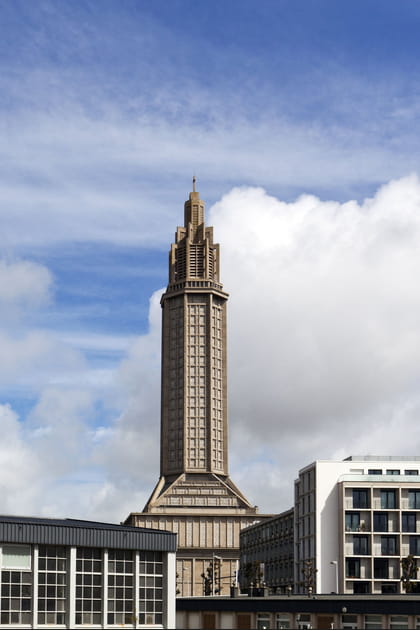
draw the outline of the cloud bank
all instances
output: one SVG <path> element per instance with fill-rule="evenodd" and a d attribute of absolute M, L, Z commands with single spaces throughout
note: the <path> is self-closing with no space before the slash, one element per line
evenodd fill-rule
<path fill-rule="evenodd" d="M 215 240 L 221 244 L 221 274 L 225 288 L 229 293 L 229 382 L 231 474 L 236 482 L 263 511 L 275 513 L 291 506 L 293 483 L 297 470 L 315 459 L 347 456 L 351 454 L 416 454 L 420 449 L 420 433 L 417 420 L 420 407 L 420 295 L 417 287 L 420 270 L 420 181 L 414 174 L 388 183 L 363 203 L 327 201 L 306 194 L 289 203 L 270 195 L 261 188 L 234 188 L 210 209 L 206 223 L 215 227 Z M 92 386 L 86 375 L 92 367 L 83 352 L 67 346 L 44 331 L 45 339 L 37 345 L 37 361 L 32 345 L 12 338 L 6 325 L 0 337 L 0 349 L 11 357 L 27 351 L 14 365 L 15 380 L 38 372 L 40 364 L 45 366 L 43 383 L 38 383 L 33 410 L 20 418 L 5 399 L 0 409 L 2 425 L 10 436 L 10 444 L 1 448 L 2 510 L 121 520 L 131 511 L 141 510 L 159 475 L 160 294 L 158 290 L 150 299 L 149 332 L 133 341 L 124 359 L 109 377 L 121 411 L 115 415 L 103 414 L 97 409 L 110 403 L 103 389 Z M 52 279 L 47 269 L 24 263 L 0 267 L 0 272 L 16 279 L 13 290 L 2 292 L 0 299 L 10 304 L 32 302 L 34 309 L 51 300 Z M 70 372 L 83 371 L 83 387 L 80 381 L 63 378 Z M 62 366 L 52 360 L 52 346 L 59 354 Z M 27 326 L 25 340 L 39 333 Z M 9 377 L 0 371 L 0 383 L 3 387 Z"/>

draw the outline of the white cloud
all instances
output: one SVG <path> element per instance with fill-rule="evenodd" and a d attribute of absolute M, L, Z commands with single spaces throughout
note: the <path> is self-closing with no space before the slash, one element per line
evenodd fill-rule
<path fill-rule="evenodd" d="M 41 265 L 28 261 L 21 261 L 10 263 L 4 261 L 0 261 L 0 303 L 3 307 L 9 304 L 18 304 L 26 306 L 38 306 L 49 301 L 52 285 L 52 276 L 48 269 Z"/>
<path fill-rule="evenodd" d="M 172 119 L 145 113 L 140 105 L 137 116 L 128 116 L 113 103 L 101 116 L 92 117 L 67 102 L 52 115 L 35 112 L 10 116 L 0 157 L 15 168 L 4 175 L 0 190 L 0 204 L 4 236 L 12 247 L 45 246 L 59 242 L 84 241 L 109 242 L 121 244 L 162 244 L 167 237 L 161 225 L 170 225 L 173 198 L 183 194 L 190 174 L 194 171 L 206 178 L 207 198 L 218 195 L 234 181 L 252 185 L 261 182 L 275 192 L 300 190 L 305 187 L 336 191 L 338 181 L 341 189 L 372 189 L 378 182 L 406 172 L 417 165 L 417 154 L 412 151 L 400 152 L 396 161 L 397 148 L 364 136 L 364 143 L 349 129 L 329 132 L 320 124 L 288 120 L 275 113 L 265 113 L 257 122 L 240 113 L 233 119 L 226 120 L 224 108 L 216 102 L 213 109 L 214 122 L 201 127 L 187 117 L 174 124 Z"/>
<path fill-rule="evenodd" d="M 420 436 L 412 429 L 413 407 L 418 409 L 420 373 L 420 294 L 417 287 L 420 267 L 420 184 L 416 175 L 388 183 L 363 204 L 324 202 L 312 196 L 302 196 L 293 203 L 284 203 L 268 195 L 261 189 L 234 189 L 212 208 L 209 223 L 215 225 L 215 234 L 222 247 L 222 281 L 230 293 L 229 366 L 231 420 L 235 441 L 231 445 L 235 470 L 240 476 L 244 468 L 262 462 L 278 474 L 280 496 L 285 473 L 290 485 L 298 469 L 314 459 L 341 453 L 414 454 L 420 447 Z M 255 497 L 259 487 L 252 475 L 246 475 L 246 483 Z M 287 504 L 279 504 L 277 509 L 285 509 Z"/>

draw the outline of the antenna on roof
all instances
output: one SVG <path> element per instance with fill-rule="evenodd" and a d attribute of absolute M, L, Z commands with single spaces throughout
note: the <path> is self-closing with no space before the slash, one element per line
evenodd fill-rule
<path fill-rule="evenodd" d="M 193 192 L 196 192 L 196 176 L 194 175 L 192 180 L 193 184 Z"/>

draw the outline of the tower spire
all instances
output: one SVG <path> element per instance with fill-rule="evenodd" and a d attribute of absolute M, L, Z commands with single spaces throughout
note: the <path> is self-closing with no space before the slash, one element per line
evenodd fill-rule
<path fill-rule="evenodd" d="M 194 174 L 192 179 L 193 187 L 193 192 L 196 192 L 196 177 Z"/>

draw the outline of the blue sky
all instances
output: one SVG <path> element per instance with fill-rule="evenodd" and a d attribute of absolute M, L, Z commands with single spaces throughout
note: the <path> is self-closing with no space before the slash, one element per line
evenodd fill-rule
<path fill-rule="evenodd" d="M 417 341 L 420 336 L 416 294 L 419 200 L 419 45 L 420 6 L 414 2 L 277 0 L 213 2 L 180 0 L 22 1 L 0 0 L 0 126 L 1 323 L 0 418 L 11 441 L 0 453 L 0 469 L 10 471 L 3 486 L 3 512 L 99 517 L 118 521 L 144 504 L 158 476 L 159 389 L 159 291 L 167 282 L 167 253 L 195 172 L 222 250 L 222 279 L 231 295 L 229 364 L 232 475 L 267 512 L 289 508 L 296 470 L 317 457 L 347 456 L 352 449 L 415 449 L 420 443 L 412 434 L 409 445 L 392 442 L 393 432 L 410 426 L 418 405 Z M 370 430 L 343 437 L 343 423 Z M 249 394 L 261 374 L 271 375 L 259 387 L 260 397 Z M 262 496 L 257 481 L 263 473 L 270 480 Z M 60 466 L 51 453 L 62 449 Z M 308 436 L 302 443 L 292 426 Z M 254 426 L 265 427 L 256 437 Z"/>

